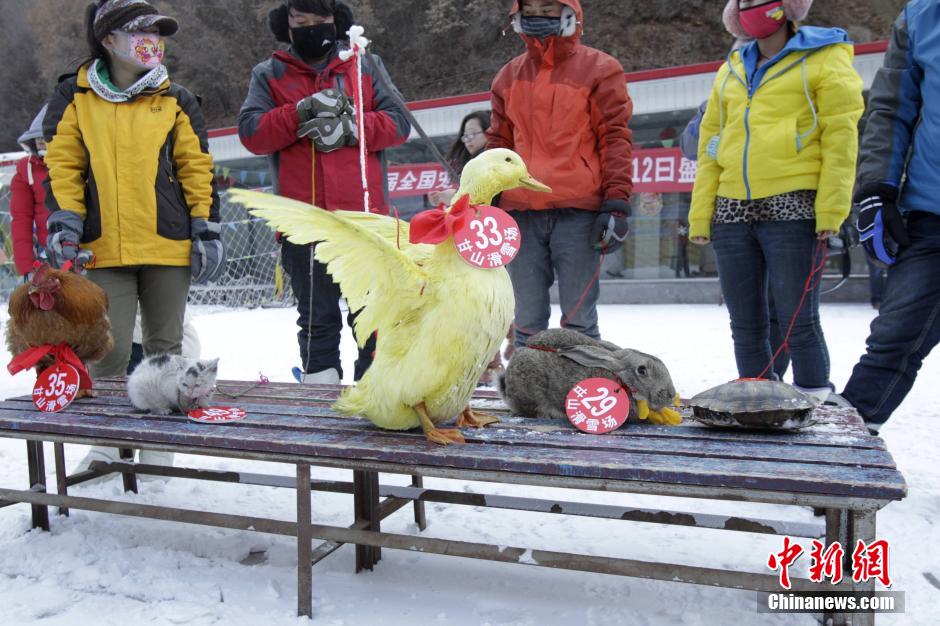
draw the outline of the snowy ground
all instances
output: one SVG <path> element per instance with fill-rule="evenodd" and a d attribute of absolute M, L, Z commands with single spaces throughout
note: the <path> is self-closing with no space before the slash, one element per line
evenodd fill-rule
<path fill-rule="evenodd" d="M 247 626 L 309 623 L 296 617 L 296 547 L 289 538 L 73 511 L 70 518 L 53 517 L 51 533 L 31 532 L 28 506 L 0 508 L 0 625 L 173 624 Z M 314 568 L 314 623 L 336 625 L 378 624 L 540 624 L 815 624 L 812 615 L 772 616 L 755 612 L 759 594 L 386 550 L 375 572 L 354 575 L 354 549 L 346 546 Z M 779 540 L 747 534 L 529 514 L 430 504 L 428 535 L 508 545 L 761 571 L 768 553 L 781 549 Z M 880 513 L 878 535 L 891 541 L 890 568 L 894 590 L 906 591 L 907 615 L 879 615 L 878 624 L 936 624 L 940 590 L 931 585 L 924 573 L 940 578 L 940 467 L 935 456 L 940 439 L 940 357 L 929 358 L 910 397 L 882 432 L 909 484 L 909 497 Z M 602 331 L 607 339 L 660 356 L 670 368 L 684 397 L 735 377 L 726 311 L 716 306 L 606 306 L 601 311 Z M 288 381 L 296 352 L 293 310 L 199 311 L 194 320 L 202 339 L 204 356 L 221 356 L 221 377 L 256 380 L 260 371 L 275 381 Z M 73 489 L 77 495 L 114 497 L 293 520 L 295 503 L 292 491 L 176 480 L 143 484 L 140 496 L 121 495 L 119 479 Z M 608 494 L 586 494 L 430 479 L 426 486 L 446 485 L 467 491 L 574 499 L 701 512 L 747 513 L 783 519 L 813 520 L 809 510 Z M 865 306 L 824 306 L 823 321 L 832 356 L 832 380 L 842 386 L 862 349 L 873 311 Z M 0 486 L 24 488 L 27 471 L 23 442 L 0 439 Z M 351 524 L 351 497 L 314 493 L 314 523 Z M 187 465 L 292 475 L 292 467 L 190 456 Z M 0 397 L 24 394 L 32 387 L 29 374 L 13 378 L 0 374 Z M 390 532 L 416 533 L 408 507 L 382 524 Z M 353 342 L 347 335 L 343 344 L 345 369 L 352 372 Z M 265 561 L 254 566 L 240 563 L 253 551 L 265 551 Z M 66 451 L 70 466 L 84 454 L 84 448 L 69 445 Z M 347 472 L 314 469 L 314 476 L 347 478 Z"/>

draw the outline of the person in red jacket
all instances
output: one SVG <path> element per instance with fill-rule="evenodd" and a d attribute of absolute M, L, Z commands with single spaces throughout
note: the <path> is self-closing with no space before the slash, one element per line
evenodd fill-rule
<path fill-rule="evenodd" d="M 269 13 L 269 26 L 278 41 L 291 44 L 289 50 L 280 50 L 253 69 L 248 95 L 239 115 L 239 135 L 244 146 L 253 153 L 271 156 L 275 177 L 275 193 L 329 210 L 364 211 L 357 118 L 361 114 L 367 150 L 366 165 L 371 211 L 387 214 L 389 205 L 384 150 L 407 141 L 411 127 L 389 91 L 395 89 L 379 57 L 369 54 L 362 61 L 363 102 L 357 111 L 354 102 L 357 83 L 355 56 L 344 62 L 339 56 L 343 39 L 354 18 L 348 6 L 334 0 L 287 0 Z M 298 338 L 303 371 L 303 382 L 336 384 L 342 379 L 339 348 L 342 318 L 339 306 L 340 290 L 326 271 L 326 266 L 312 259 L 311 246 L 299 246 L 282 239 L 282 262 L 298 301 Z M 360 350 L 354 378 L 358 380 L 370 365 L 374 339 Z"/>
<path fill-rule="evenodd" d="M 627 236 L 632 188 L 632 133 L 627 126 L 633 111 L 621 64 L 609 55 L 581 44 L 582 12 L 579 0 L 515 0 L 511 9 L 512 25 L 525 42 L 527 51 L 504 65 L 492 83 L 492 119 L 488 134 L 488 148 L 512 148 L 523 158 L 531 174 L 552 188 L 552 193 L 536 193 L 518 189 L 503 193 L 499 205 L 518 221 L 523 243 L 516 259 L 508 266 L 515 292 L 516 346 L 524 346 L 532 334 L 547 328 L 550 316 L 549 291 L 557 271 L 563 326 L 599 339 L 596 304 L 599 293 L 596 275 L 601 255 L 617 250 Z"/>
<path fill-rule="evenodd" d="M 19 137 L 18 142 L 29 155 L 16 163 L 16 172 L 11 183 L 11 235 L 13 246 L 14 263 L 18 274 L 24 276 L 32 272 L 34 263 L 42 257 L 47 234 L 46 223 L 49 214 L 45 206 L 45 192 L 43 184 L 49 174 L 44 161 L 46 150 L 46 143 L 43 137 L 42 124 L 46 109 L 44 105 L 28 130 Z"/>

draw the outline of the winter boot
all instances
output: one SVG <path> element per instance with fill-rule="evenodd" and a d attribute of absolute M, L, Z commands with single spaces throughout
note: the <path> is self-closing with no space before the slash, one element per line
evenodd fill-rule
<path fill-rule="evenodd" d="M 174 453 L 170 452 L 151 450 L 140 450 L 139 455 L 139 464 L 173 467 Z M 139 474 L 137 479 L 145 482 L 152 481 L 167 481 L 170 477 L 156 475 L 144 474 Z"/>
<path fill-rule="evenodd" d="M 86 455 L 73 470 L 72 474 L 86 471 L 90 469 L 92 463 L 98 461 L 109 463 L 121 461 L 119 450 L 118 448 L 109 447 L 93 446 Z M 90 484 L 106 480 L 113 475 L 107 474 L 86 482 L 85 484 Z"/>
<path fill-rule="evenodd" d="M 330 368 L 316 372 L 304 374 L 301 382 L 305 384 L 316 384 L 325 385 L 323 384 L 337 385 L 341 382 L 338 370 L 334 368 Z"/>
<path fill-rule="evenodd" d="M 826 403 L 834 392 L 834 388 L 831 384 L 827 386 L 819 388 L 804 388 L 797 385 L 793 385 L 796 389 L 809 396 L 819 405 Z"/>

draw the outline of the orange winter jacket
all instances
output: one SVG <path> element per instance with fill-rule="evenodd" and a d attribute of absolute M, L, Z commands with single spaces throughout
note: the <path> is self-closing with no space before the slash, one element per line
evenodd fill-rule
<path fill-rule="evenodd" d="M 572 32 L 540 40 L 520 34 L 527 46 L 527 52 L 513 59 L 499 71 L 492 85 L 492 122 L 487 134 L 489 148 L 509 148 L 520 154 L 532 175 L 552 188 L 552 194 L 518 189 L 502 193 L 500 207 L 512 210 L 534 210 L 554 208 L 573 208 L 597 210 L 605 199 L 629 200 L 632 190 L 632 134 L 628 126 L 633 110 L 621 64 L 610 55 L 580 44 L 583 14 L 579 0 L 560 0 L 567 8 L 561 26 Z M 517 24 L 521 4 L 516 0 L 510 12 Z"/>

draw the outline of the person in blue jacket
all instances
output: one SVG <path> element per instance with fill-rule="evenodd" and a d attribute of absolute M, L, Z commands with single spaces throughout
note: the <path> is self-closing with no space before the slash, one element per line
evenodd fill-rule
<path fill-rule="evenodd" d="M 940 0 L 913 0 L 906 5 L 895 24 L 885 60 L 874 81 L 869 98 L 869 119 L 862 142 L 854 199 L 860 208 L 858 226 L 861 241 L 870 257 L 890 267 L 879 315 L 872 323 L 866 349 L 841 395 L 860 412 L 871 430 L 876 431 L 884 424 L 910 391 L 924 358 L 940 340 Z"/>

